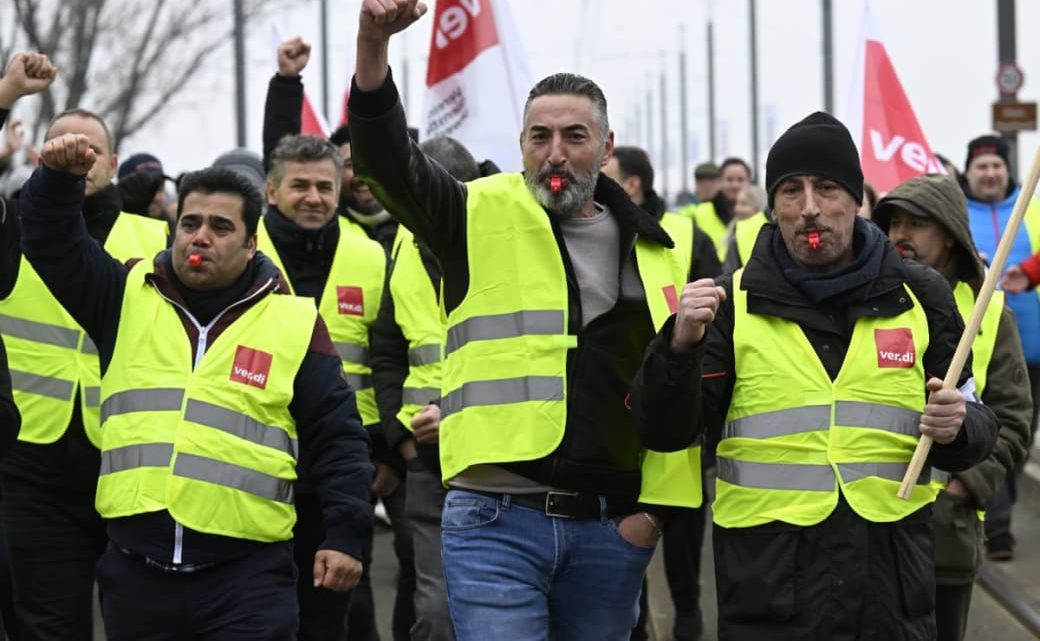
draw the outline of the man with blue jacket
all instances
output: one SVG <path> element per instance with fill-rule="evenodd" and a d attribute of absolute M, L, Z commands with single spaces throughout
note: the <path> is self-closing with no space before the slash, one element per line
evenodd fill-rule
<path fill-rule="evenodd" d="M 988 263 L 995 254 L 998 243 L 1010 219 L 1021 188 L 1010 176 L 1009 150 L 1006 142 L 997 136 L 985 135 L 972 140 L 968 145 L 963 186 L 968 203 L 970 229 L 980 255 Z M 1017 293 L 1008 292 L 1007 303 L 1015 315 L 1026 361 L 1034 407 L 1030 430 L 1035 434 L 1037 419 L 1037 407 L 1040 394 L 1040 299 L 1034 290 Z M 1014 540 L 1011 534 L 1010 520 L 1016 494 L 1017 481 L 1024 466 L 1025 461 L 1009 476 L 989 506 L 986 517 L 987 556 L 992 560 L 1010 560 L 1013 555 Z M 1007 259 L 1008 272 L 1019 271 L 1019 265 L 1040 249 L 1040 201 L 1033 197 Z"/>

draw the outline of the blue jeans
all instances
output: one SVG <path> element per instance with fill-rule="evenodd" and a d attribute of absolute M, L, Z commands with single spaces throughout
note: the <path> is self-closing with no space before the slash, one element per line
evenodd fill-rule
<path fill-rule="evenodd" d="M 616 529 L 621 517 L 607 518 L 605 511 L 600 519 L 572 519 L 547 516 L 540 511 L 512 504 L 509 494 L 500 498 L 453 489 L 447 495 L 442 515 L 442 550 L 449 605 L 458 641 L 510 641 L 627 640 L 636 621 L 641 582 L 654 549 L 635 546 L 622 538 Z"/>

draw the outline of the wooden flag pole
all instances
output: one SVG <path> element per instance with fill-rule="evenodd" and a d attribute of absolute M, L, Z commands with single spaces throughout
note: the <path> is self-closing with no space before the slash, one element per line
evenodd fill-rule
<path fill-rule="evenodd" d="M 956 389 L 960 375 L 996 286 L 1004 270 L 1008 255 L 1040 179 L 1040 147 L 1034 156 L 1030 171 L 1016 201 L 1012 215 L 998 245 L 996 252 L 977 297 L 970 319 L 961 337 L 943 382 L 943 389 Z M 922 434 L 899 489 L 898 496 L 905 500 L 909 499 L 913 489 L 916 485 L 933 442 L 931 437 Z"/>

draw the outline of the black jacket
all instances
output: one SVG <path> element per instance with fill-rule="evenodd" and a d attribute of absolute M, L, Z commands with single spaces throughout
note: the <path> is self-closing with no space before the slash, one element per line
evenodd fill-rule
<path fill-rule="evenodd" d="M 639 493 L 641 447 L 625 404 L 631 380 L 638 368 L 644 348 L 654 335 L 642 285 L 634 266 L 634 247 L 636 236 L 671 248 L 671 239 L 650 215 L 634 205 L 616 183 L 601 175 L 593 197 L 616 216 L 620 232 L 620 287 L 616 306 L 581 329 L 580 297 L 568 254 L 556 221 L 549 216 L 568 277 L 570 333 L 577 336 L 578 347 L 567 354 L 567 420 L 563 440 L 555 452 L 542 459 L 505 465 L 509 469 L 535 481 L 558 488 L 616 496 L 620 499 L 634 499 Z M 469 281 L 465 227 L 467 190 L 436 163 L 430 161 L 408 136 L 403 109 L 390 76 L 380 89 L 368 93 L 352 87 L 350 99 L 350 127 L 355 171 L 368 182 L 381 203 L 431 249 L 443 268 L 445 309 L 452 311 L 464 299 Z"/>
<path fill-rule="evenodd" d="M 372 470 L 367 458 L 368 439 L 357 417 L 353 393 L 342 379 L 341 364 L 321 317 L 315 321 L 310 347 L 295 377 L 293 399 L 289 408 L 297 426 L 301 449 L 300 465 L 307 468 L 320 488 L 327 533 L 323 547 L 339 550 L 361 559 L 361 546 L 371 527 L 371 509 L 367 501 Z M 84 182 L 81 178 L 42 167 L 33 174 L 21 193 L 24 252 L 54 295 L 97 344 L 103 374 L 110 363 L 115 344 L 128 267 L 111 258 L 87 233 L 80 211 Z M 210 343 L 249 306 L 244 304 L 228 308 L 248 292 L 286 293 L 286 288 L 272 262 L 259 253 L 249 265 L 253 280 L 242 283 L 245 291 L 231 291 L 234 296 L 225 302 L 208 295 L 188 294 L 176 280 L 167 250 L 156 256 L 150 282 L 167 297 L 199 316 L 197 308 L 228 309 L 209 332 Z M 110 520 L 110 537 L 119 545 L 165 562 L 172 558 L 172 519 L 164 512 Z M 228 558 L 252 547 L 251 542 L 184 530 L 183 562 L 200 563 Z M 179 307 L 178 312 L 194 350 L 198 345 L 198 333 Z"/>
<path fill-rule="evenodd" d="M 934 639 L 935 580 L 929 505 L 894 523 L 873 523 L 861 518 L 840 495 L 835 509 L 822 522 L 805 528 L 776 521 L 753 527 L 735 528 L 714 527 L 714 547 L 719 579 L 719 638 L 725 641 L 752 638 L 789 639 Z M 784 278 L 773 251 L 773 236 L 779 232 L 774 222 L 763 227 L 742 278 L 750 312 L 784 318 L 798 323 L 833 381 L 842 365 L 857 318 L 898 315 L 914 303 L 903 292 L 904 282 L 920 301 L 928 317 L 929 345 L 922 357 L 926 375 L 943 378 L 964 328 L 948 285 L 940 274 L 922 265 L 904 262 L 886 241 L 879 274 L 865 302 L 840 309 L 814 304 Z M 734 383 L 732 275 L 725 275 L 716 280 L 728 293 L 705 337 L 689 354 L 673 354 L 669 347 L 674 320 L 669 321 L 654 341 L 633 387 L 632 404 L 640 436 L 648 446 L 665 450 L 680 449 L 706 433 L 721 434 Z M 928 463 L 944 469 L 961 471 L 985 457 L 994 446 L 997 424 L 992 412 L 980 403 L 968 402 L 963 428 L 955 442 L 933 446 Z M 971 373 L 967 366 L 959 382 L 964 385 Z"/>
<path fill-rule="evenodd" d="M 19 253 L 18 249 L 19 233 L 16 209 L 7 199 L 0 197 L 0 253 L 0 299 L 9 295 L 17 278 Z M 20 429 L 21 417 L 13 399 L 12 386 L 6 351 L 0 337 L 0 460 L 4 457 L 15 442 Z"/>
<path fill-rule="evenodd" d="M 899 315 L 914 303 L 903 294 L 903 283 L 909 286 L 924 307 L 929 321 L 929 345 L 922 358 L 926 376 L 943 378 L 964 328 L 947 281 L 938 272 L 919 264 L 905 262 L 886 241 L 880 272 L 865 302 L 842 310 L 813 303 L 785 279 L 773 253 L 772 236 L 780 233 L 774 222 L 761 229 L 751 259 L 745 269 L 742 282 L 748 293 L 748 312 L 787 318 L 800 326 L 833 381 L 842 366 L 856 320 L 862 317 Z M 642 442 L 655 450 L 670 451 L 684 448 L 709 431 L 721 432 L 734 383 L 732 275 L 723 275 L 715 281 L 727 291 L 727 300 L 721 304 L 704 340 L 688 355 L 672 353 L 669 347 L 674 319 L 668 322 L 648 349 L 646 361 L 634 385 L 631 403 Z M 996 439 L 997 424 L 993 413 L 981 403 L 969 402 L 962 430 L 955 441 L 946 445 L 934 444 L 928 463 L 949 471 L 963 470 L 988 456 Z M 963 385 L 970 377 L 970 356 L 958 384 Z"/>

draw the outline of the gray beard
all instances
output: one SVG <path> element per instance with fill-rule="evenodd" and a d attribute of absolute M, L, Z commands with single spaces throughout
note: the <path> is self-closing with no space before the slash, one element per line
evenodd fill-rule
<path fill-rule="evenodd" d="M 567 173 L 568 186 L 556 194 L 545 186 L 545 180 L 556 172 L 545 170 L 536 175 L 524 174 L 525 184 L 532 195 L 540 205 L 555 215 L 568 218 L 576 217 L 581 211 L 584 206 L 593 196 L 598 178 L 600 164 L 597 162 L 587 171 L 580 175 Z"/>

